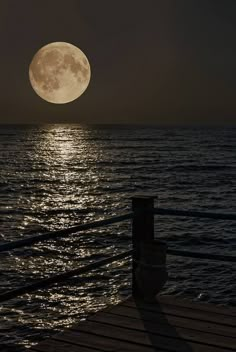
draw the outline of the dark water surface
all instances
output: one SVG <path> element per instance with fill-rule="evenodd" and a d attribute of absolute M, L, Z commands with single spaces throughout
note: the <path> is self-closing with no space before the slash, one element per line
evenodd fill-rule
<path fill-rule="evenodd" d="M 229 128 L 205 129 L 162 129 L 154 127 L 111 126 L 46 125 L 42 126 L 4 126 L 0 130 L 0 243 L 15 240 L 34 234 L 63 228 L 113 215 L 130 209 L 130 197 L 136 193 L 150 193 L 157 196 L 156 206 L 218 212 L 236 212 L 236 129 Z M 27 346 L 84 318 L 89 314 L 119 300 L 129 294 L 131 276 L 129 260 L 124 260 L 85 275 L 80 282 L 76 277 L 64 283 L 2 304 L 0 310 L 0 346 L 22 345 Z M 65 270 L 72 269 L 130 248 L 130 222 L 120 224 L 94 230 L 7 253 L 0 254 L 0 293 Z M 186 296 L 193 299 L 235 306 L 235 264 L 183 258 L 168 257 L 169 281 L 163 293 Z M 156 217 L 156 237 L 165 238 L 172 247 L 223 254 L 236 255 L 236 222 L 186 218 L 182 220 L 168 217 Z"/>

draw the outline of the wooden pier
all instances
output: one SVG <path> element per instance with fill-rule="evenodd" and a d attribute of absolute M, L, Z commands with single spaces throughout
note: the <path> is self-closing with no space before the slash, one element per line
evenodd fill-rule
<path fill-rule="evenodd" d="M 155 238 L 154 215 L 166 215 L 170 216 L 206 218 L 229 221 L 236 220 L 236 214 L 223 214 L 154 208 L 154 198 L 147 196 L 138 196 L 132 198 L 132 212 L 87 224 L 81 224 L 70 228 L 42 234 L 6 243 L 0 245 L 0 252 L 32 245 L 36 243 L 70 235 L 77 235 L 83 231 L 132 219 L 132 248 L 128 247 L 125 252 L 114 255 L 75 269 L 66 271 L 37 281 L 31 284 L 0 294 L 0 303 L 49 286 L 55 283 L 62 282 L 73 276 L 77 276 L 132 255 L 132 297 L 117 305 L 108 308 L 89 317 L 86 322 L 81 322 L 62 332 L 32 347 L 27 351 L 50 352 L 113 352 L 152 352 L 156 351 L 197 352 L 211 352 L 236 351 L 236 309 L 225 308 L 207 304 L 202 304 L 181 299 L 170 296 L 157 295 L 161 290 L 168 277 L 166 267 L 166 255 L 171 255 L 198 258 L 204 260 L 210 260 L 236 262 L 236 257 L 220 254 L 188 251 L 180 249 L 168 248 L 167 244 Z"/>
<path fill-rule="evenodd" d="M 236 351 L 236 309 L 232 310 L 208 304 L 201 304 L 168 296 L 158 296 L 156 303 L 148 303 L 130 298 L 119 304 L 108 308 L 91 316 L 84 322 L 82 322 L 42 342 L 30 349 L 30 351 L 47 352 L 91 352 L 95 351 L 118 352 L 152 352 L 156 351 L 163 352 L 169 351 L 184 352 L 217 352 Z"/>

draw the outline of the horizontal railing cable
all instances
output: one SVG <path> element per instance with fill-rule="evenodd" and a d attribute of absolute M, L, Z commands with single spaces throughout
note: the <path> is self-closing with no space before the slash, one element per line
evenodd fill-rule
<path fill-rule="evenodd" d="M 52 284 L 61 282 L 74 276 L 80 275 L 86 273 L 90 271 L 111 263 L 115 261 L 123 259 L 131 255 L 133 251 L 129 250 L 119 254 L 103 259 L 99 260 L 73 270 L 67 271 L 63 273 L 54 275 L 50 277 L 43 279 L 29 285 L 24 286 L 4 293 L 0 294 L 0 302 L 2 302 L 30 293 L 39 289 L 42 289 L 51 285 Z"/>
<path fill-rule="evenodd" d="M 62 237 L 82 231 L 116 223 L 131 219 L 134 217 L 134 213 L 132 212 L 126 214 L 112 217 L 107 219 L 100 220 L 89 223 L 79 225 L 60 230 L 49 232 L 10 242 L 5 243 L 0 245 L 0 252 L 8 251 L 14 249 L 32 245 L 36 243 L 44 241 L 58 238 Z M 214 213 L 204 212 L 190 211 L 170 209 L 155 208 L 153 212 L 158 215 L 164 215 L 186 217 L 209 218 L 219 220 L 236 220 L 236 214 L 230 214 Z"/>
<path fill-rule="evenodd" d="M 8 251 L 14 249 L 32 245 L 33 244 L 44 241 L 58 238 L 78 232 L 91 229 L 97 228 L 105 225 L 109 225 L 131 219 L 133 218 L 133 213 L 131 212 L 123 215 L 115 216 L 109 218 L 88 223 L 75 226 L 60 230 L 45 233 L 14 241 L 5 243 L 0 245 L 0 252 Z"/>
<path fill-rule="evenodd" d="M 227 255 L 222 255 L 206 253 L 189 251 L 183 250 L 167 249 L 167 253 L 174 256 L 189 257 L 195 258 L 212 260 L 216 261 L 235 262 L 236 262 L 236 257 Z"/>
<path fill-rule="evenodd" d="M 191 211 L 179 210 L 171 209 L 155 208 L 153 212 L 154 214 L 159 215 L 175 216 L 186 217 L 206 218 L 220 220 L 236 220 L 236 214 L 227 214 L 219 213 L 203 212 Z"/>
<path fill-rule="evenodd" d="M 48 278 L 42 279 L 32 284 L 21 287 L 4 293 L 0 294 L 0 303 L 32 292 L 49 286 L 55 283 L 61 282 L 74 276 L 80 275 L 103 266 L 122 259 L 126 258 L 132 254 L 134 250 L 128 250 L 128 251 L 97 261 L 73 270 L 67 271 L 63 273 L 54 275 Z M 186 251 L 171 249 L 167 249 L 167 253 L 170 255 L 177 256 L 211 260 L 218 261 L 232 262 L 236 262 L 236 257 L 205 253 L 198 252 Z"/>

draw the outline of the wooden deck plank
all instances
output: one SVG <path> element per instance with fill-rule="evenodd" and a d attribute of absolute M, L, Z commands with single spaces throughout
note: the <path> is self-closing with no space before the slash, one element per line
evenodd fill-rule
<path fill-rule="evenodd" d="M 123 302 L 124 306 L 134 307 L 138 309 L 149 310 L 149 311 L 160 312 L 167 314 L 178 316 L 187 317 L 191 319 L 201 320 L 202 321 L 213 322 L 221 325 L 225 325 L 229 326 L 236 327 L 236 319 L 231 316 L 219 314 L 212 312 L 200 311 L 197 309 L 193 308 L 189 308 L 177 306 L 173 304 L 162 304 L 157 301 L 157 304 L 145 303 L 140 301 L 136 301 L 136 303 L 133 299 L 129 299 Z M 194 307 L 194 303 L 193 306 Z"/>
<path fill-rule="evenodd" d="M 207 303 L 193 302 L 189 300 L 178 297 L 176 297 L 169 295 L 159 295 L 158 297 L 158 301 L 162 304 L 167 303 L 165 304 L 177 305 L 177 306 L 189 308 L 194 309 L 220 314 L 236 317 L 236 308 L 234 307 L 221 306 L 217 306 L 211 303 Z"/>
<path fill-rule="evenodd" d="M 154 322 L 158 321 L 163 323 L 165 322 L 176 327 L 183 327 L 189 328 L 200 331 L 205 331 L 219 335 L 231 337 L 235 337 L 236 333 L 235 328 L 223 325 L 215 324 L 211 322 L 207 322 L 185 318 L 186 317 L 178 317 L 170 315 L 165 315 L 163 320 L 163 313 L 155 312 L 138 310 L 133 307 L 125 307 L 121 305 L 117 305 L 111 309 L 105 310 L 106 313 L 116 315 L 117 317 L 124 316 L 135 319 L 141 319 L 148 322 Z"/>
<path fill-rule="evenodd" d="M 151 348 L 148 346 L 141 346 L 138 344 L 131 343 L 127 341 L 118 340 L 108 336 L 93 334 L 89 329 L 89 332 L 80 330 L 80 332 L 76 331 L 69 331 L 58 335 L 54 337 L 58 341 L 69 342 L 81 346 L 96 350 L 107 352 L 116 351 L 123 352 L 156 352 L 156 348 Z M 158 352 L 166 352 L 166 350 L 159 349 Z M 85 326 L 82 323 L 81 326 Z M 79 348 L 77 352 L 80 352 Z M 69 352 L 66 349 L 65 352 Z"/>
<path fill-rule="evenodd" d="M 61 341 L 57 341 L 53 339 L 47 339 L 38 345 L 33 347 L 31 350 L 33 351 L 42 352 L 66 352 L 64 351 L 71 352 L 91 352 L 96 350 L 89 348 L 81 346 L 79 346 L 79 351 L 78 349 L 78 345 L 74 345 L 70 343 Z"/>
<path fill-rule="evenodd" d="M 236 349 L 236 338 L 233 338 L 216 335 L 215 334 L 201 331 L 201 332 L 192 329 L 186 328 L 180 328 L 171 326 L 165 323 L 163 324 L 158 322 L 154 323 L 147 322 L 141 319 L 137 320 L 132 319 L 132 318 L 110 315 L 106 313 L 101 313 L 95 315 L 88 320 L 91 321 L 108 325 L 121 327 L 129 329 L 134 330 L 145 332 L 149 332 L 153 334 L 169 337 L 178 338 L 188 341 L 203 343 L 221 347 L 232 348 Z"/>
<path fill-rule="evenodd" d="M 124 328 L 120 327 L 116 327 L 109 325 L 109 327 L 105 324 L 94 322 L 88 322 L 87 324 L 83 324 L 73 327 L 78 334 L 82 331 L 91 334 L 91 340 L 93 335 L 103 337 L 105 341 L 107 337 L 115 339 L 120 342 L 120 341 L 132 343 L 132 344 L 144 347 L 150 347 L 158 349 L 165 349 L 169 351 L 184 352 L 182 351 L 191 352 L 195 352 L 199 351 L 204 352 L 216 352 L 229 351 L 228 348 L 220 347 L 213 345 L 201 344 L 196 342 L 186 341 L 185 339 L 168 337 L 153 334 L 147 331 L 139 331 L 131 330 Z"/>
<path fill-rule="evenodd" d="M 76 325 L 31 348 L 30 351 L 41 352 L 113 352 L 117 351 L 122 352 L 219 352 L 228 352 L 236 351 L 236 317 L 232 314 L 228 314 L 228 309 L 209 306 L 188 301 L 182 302 L 178 299 L 164 296 L 155 303 L 145 303 L 131 298 L 115 306 L 109 307 L 102 311 L 90 316 L 87 320 Z"/>

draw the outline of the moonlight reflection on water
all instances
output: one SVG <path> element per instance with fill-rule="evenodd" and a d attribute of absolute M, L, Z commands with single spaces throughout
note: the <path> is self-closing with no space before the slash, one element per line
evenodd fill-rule
<path fill-rule="evenodd" d="M 34 234 L 63 228 L 124 212 L 130 209 L 130 196 L 141 192 L 158 195 L 158 206 L 169 208 L 203 210 L 223 212 L 236 212 L 236 163 L 235 159 L 236 129 L 211 130 L 199 129 L 160 129 L 152 127 L 110 126 L 48 125 L 50 126 L 7 127 L 0 130 L 0 164 L 3 165 L 0 180 L 0 204 L 1 220 L 0 234 L 2 242 L 17 239 Z M 1 325 L 5 330 L 0 342 L 30 344 L 65 327 L 110 303 L 115 303 L 129 293 L 131 277 L 129 260 L 125 260 L 100 269 L 82 277 L 82 283 L 76 277 L 64 283 L 6 303 L 1 308 Z M 1 254 L 0 288 L 2 292 L 50 275 L 72 269 L 128 249 L 131 243 L 130 233 L 131 227 L 129 221 L 122 223 L 39 244 L 32 247 Z M 201 261 L 183 258 L 168 257 L 169 282 L 163 292 L 235 306 L 235 279 L 231 264 Z M 156 237 L 166 239 L 173 247 L 234 255 L 235 247 L 235 224 L 230 222 L 190 219 L 183 221 L 173 218 L 157 216 L 156 220 Z"/>

